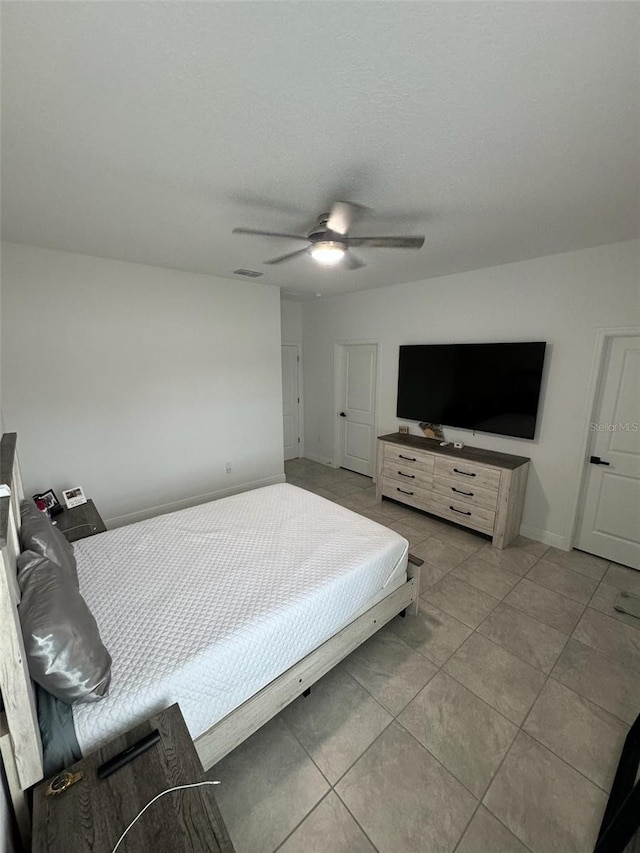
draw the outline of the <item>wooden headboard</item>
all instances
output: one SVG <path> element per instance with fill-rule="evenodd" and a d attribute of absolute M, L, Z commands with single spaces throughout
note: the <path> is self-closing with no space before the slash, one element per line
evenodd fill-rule
<path fill-rule="evenodd" d="M 0 444 L 0 484 L 6 484 L 11 490 L 11 497 L 0 497 L 0 689 L 5 709 L 0 716 L 0 748 L 14 808 L 22 832 L 25 820 L 23 791 L 43 778 L 42 746 L 37 718 L 34 686 L 29 674 L 17 608 L 20 598 L 16 572 L 16 560 L 19 553 L 20 502 L 24 496 L 16 450 L 16 433 L 3 434 Z"/>

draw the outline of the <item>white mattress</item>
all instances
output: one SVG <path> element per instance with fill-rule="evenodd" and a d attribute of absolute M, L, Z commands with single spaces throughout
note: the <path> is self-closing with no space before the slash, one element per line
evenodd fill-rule
<path fill-rule="evenodd" d="M 393 531 L 311 493 L 287 484 L 266 487 L 142 522 L 79 541 L 75 546 L 81 590 L 98 623 L 101 635 L 113 658 L 111 693 L 100 702 L 73 707 L 77 738 L 84 755 L 156 711 L 177 701 L 193 739 L 199 735 L 351 621 L 354 616 L 405 582 L 408 542 Z"/>

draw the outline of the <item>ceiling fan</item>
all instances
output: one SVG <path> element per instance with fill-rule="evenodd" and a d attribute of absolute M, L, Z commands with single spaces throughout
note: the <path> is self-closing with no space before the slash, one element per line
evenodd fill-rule
<path fill-rule="evenodd" d="M 350 251 L 353 246 L 381 248 L 420 249 L 425 241 L 425 236 L 395 236 L 351 237 L 348 233 L 350 226 L 362 208 L 352 203 L 337 201 L 332 206 L 330 213 L 320 215 L 317 223 L 306 236 L 277 232 L 273 232 L 242 228 L 234 228 L 233 233 L 249 234 L 298 240 L 310 244 L 301 249 L 266 261 L 265 264 L 276 264 L 291 260 L 304 254 L 308 254 L 317 262 L 324 265 L 334 265 L 342 262 L 345 267 L 350 270 L 361 268 L 366 265 Z"/>

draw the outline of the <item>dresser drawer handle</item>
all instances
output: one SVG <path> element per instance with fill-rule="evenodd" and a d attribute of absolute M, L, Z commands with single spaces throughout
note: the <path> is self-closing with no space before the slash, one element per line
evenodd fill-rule
<path fill-rule="evenodd" d="M 401 454 L 399 454 L 399 458 L 412 462 L 416 462 L 417 460 L 416 458 L 408 457 Z"/>
<path fill-rule="evenodd" d="M 451 490 L 456 493 L 460 494 L 464 496 L 473 497 L 475 493 L 471 492 L 466 492 L 458 489 L 452 486 Z"/>
<path fill-rule="evenodd" d="M 452 470 L 456 473 L 461 474 L 465 476 L 471 477 L 475 477 L 477 473 L 472 473 L 466 472 L 456 468 Z"/>
<path fill-rule="evenodd" d="M 450 505 L 450 510 L 454 511 L 454 512 L 468 516 L 470 516 L 473 514 L 469 511 L 461 511 Z"/>
<path fill-rule="evenodd" d="M 397 471 L 398 475 L 411 479 L 415 479 L 415 475 L 410 475 L 406 474 L 401 471 Z"/>
<path fill-rule="evenodd" d="M 414 492 L 404 490 L 398 487 L 397 486 L 397 491 L 410 496 L 414 496 Z"/>

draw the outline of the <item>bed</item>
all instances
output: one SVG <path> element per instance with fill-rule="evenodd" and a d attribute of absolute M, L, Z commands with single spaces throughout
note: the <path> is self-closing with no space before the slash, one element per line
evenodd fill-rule
<path fill-rule="evenodd" d="M 420 569 L 408 562 L 408 543 L 397 534 L 320 497 L 285 483 L 230 497 L 100 534 L 75 544 L 81 591 L 99 624 L 102 637 L 113 658 L 110 696 L 96 703 L 73 706 L 73 722 L 78 745 L 85 755 L 157 710 L 178 701 L 203 765 L 207 770 L 288 704 L 400 611 L 417 609 Z M 17 611 L 19 596 L 14 567 L 19 546 L 19 501 L 23 496 L 13 434 L 3 436 L 1 448 L 2 482 L 11 482 L 11 498 L 0 498 L 0 534 L 3 542 L 0 578 L 0 684 L 4 701 L 0 745 L 16 813 L 24 826 L 28 819 L 22 792 L 43 777 L 42 747 L 32 685 L 26 665 Z"/>

